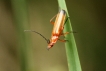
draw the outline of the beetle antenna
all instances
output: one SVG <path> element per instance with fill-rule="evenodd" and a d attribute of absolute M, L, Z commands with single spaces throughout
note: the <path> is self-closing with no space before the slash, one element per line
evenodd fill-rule
<path fill-rule="evenodd" d="M 46 38 L 41 34 L 38 32 L 30 30 L 24 30 L 24 32 L 33 32 L 38 34 L 46 40 L 49 45 L 50 41 L 50 40 Z"/>

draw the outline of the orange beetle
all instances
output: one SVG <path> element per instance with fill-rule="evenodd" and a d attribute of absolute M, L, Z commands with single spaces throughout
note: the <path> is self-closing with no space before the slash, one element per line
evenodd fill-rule
<path fill-rule="evenodd" d="M 48 44 L 48 48 L 46 49 L 49 49 L 53 47 L 53 46 L 57 41 L 58 40 L 63 41 L 61 42 L 65 42 L 67 40 L 63 40 L 59 39 L 60 36 L 66 34 L 68 34 L 68 32 L 67 32 L 63 34 L 64 24 L 65 24 L 67 20 L 66 17 L 66 13 L 65 10 L 60 10 L 58 14 L 57 13 L 55 22 L 53 22 L 51 21 L 55 18 L 54 17 L 49 21 L 54 25 L 51 36 L 50 43 Z M 64 20 L 66 19 L 66 21 Z"/>
<path fill-rule="evenodd" d="M 49 50 L 49 49 L 53 47 L 53 46 L 57 41 L 58 40 L 62 42 L 68 41 L 66 40 L 62 40 L 58 38 L 62 35 L 64 35 L 70 33 L 70 32 L 63 33 L 64 26 L 66 22 L 68 19 L 68 17 L 66 20 L 66 14 L 65 10 L 61 9 L 58 14 L 51 19 L 50 22 L 51 23 L 54 25 L 51 36 L 51 39 L 50 40 L 45 38 L 43 35 L 35 31 L 27 30 L 24 31 L 29 31 L 34 32 L 40 35 L 41 36 L 47 41 L 48 45 L 47 49 Z M 53 20 L 55 18 L 56 16 L 56 19 L 54 23 Z"/>

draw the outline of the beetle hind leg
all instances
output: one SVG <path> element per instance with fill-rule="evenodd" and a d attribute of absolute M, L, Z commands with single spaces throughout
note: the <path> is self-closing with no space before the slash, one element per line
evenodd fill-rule
<path fill-rule="evenodd" d="M 54 24 L 53 19 L 58 15 L 55 15 L 50 21 L 51 24 Z"/>
<path fill-rule="evenodd" d="M 70 18 L 69 16 L 68 16 L 65 21 L 64 25 L 65 25 L 69 17 Z"/>

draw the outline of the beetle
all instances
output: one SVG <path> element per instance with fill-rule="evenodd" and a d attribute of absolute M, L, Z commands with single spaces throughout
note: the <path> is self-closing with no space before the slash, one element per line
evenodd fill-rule
<path fill-rule="evenodd" d="M 44 38 L 47 42 L 48 44 L 47 48 L 48 50 L 54 46 L 54 45 L 57 41 L 58 40 L 62 42 L 66 42 L 68 40 L 62 40 L 58 38 L 61 36 L 63 36 L 70 33 L 70 32 L 63 33 L 64 26 L 67 21 L 69 17 L 66 18 L 66 11 L 62 9 L 58 12 L 58 14 L 53 17 L 50 21 L 50 23 L 54 25 L 51 36 L 51 39 L 50 40 L 46 38 L 41 34 L 38 32 L 30 30 L 26 30 L 24 31 L 29 31 L 34 32 L 38 34 Z M 55 19 L 54 23 L 53 20 L 53 19 Z M 56 20 L 55 18 L 56 16 Z"/>

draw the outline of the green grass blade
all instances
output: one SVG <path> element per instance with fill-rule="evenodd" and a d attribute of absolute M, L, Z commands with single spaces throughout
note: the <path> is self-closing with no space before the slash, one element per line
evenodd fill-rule
<path fill-rule="evenodd" d="M 28 9 L 26 0 L 11 0 L 13 11 L 15 22 L 14 20 L 17 32 L 18 40 L 19 44 L 18 49 L 19 47 L 19 57 L 20 61 L 21 71 L 33 71 L 32 66 L 33 68 L 32 63 L 32 56 L 31 58 L 32 54 L 31 51 L 32 53 L 31 48 L 31 44 L 30 40 L 31 42 L 30 38 L 31 40 L 30 35 L 31 34 L 24 32 L 24 30 L 29 29 L 29 23 L 28 19 L 29 21 L 28 16 Z"/>
<path fill-rule="evenodd" d="M 69 71 L 82 71 L 81 68 L 80 62 L 79 59 L 76 45 L 73 33 L 69 34 L 65 36 L 67 40 L 68 38 L 69 41 L 65 43 L 66 51 L 67 58 Z M 60 8 L 65 10 L 67 14 L 67 16 L 69 16 L 68 11 L 66 5 L 65 0 L 58 0 L 58 3 Z M 72 29 L 70 20 L 68 18 L 68 20 L 65 26 L 64 31 L 64 32 L 68 32 L 73 31 Z"/>

